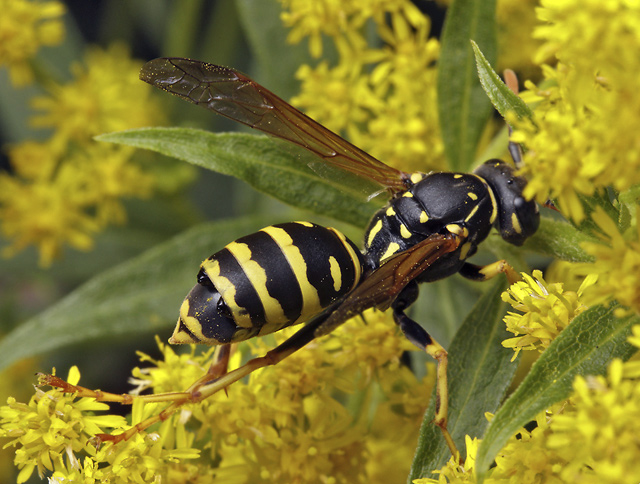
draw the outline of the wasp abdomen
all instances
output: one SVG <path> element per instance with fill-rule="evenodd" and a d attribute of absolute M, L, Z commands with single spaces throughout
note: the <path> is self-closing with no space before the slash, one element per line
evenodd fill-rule
<path fill-rule="evenodd" d="M 243 340 L 257 335 L 275 332 L 287 326 L 308 320 L 351 291 L 360 281 L 362 270 L 361 255 L 356 246 L 337 230 L 305 222 L 295 222 L 270 226 L 232 242 L 202 263 L 198 284 L 185 299 L 176 331 L 182 331 L 181 336 L 211 344 Z M 187 342 L 180 339 L 174 334 L 175 342 Z"/>

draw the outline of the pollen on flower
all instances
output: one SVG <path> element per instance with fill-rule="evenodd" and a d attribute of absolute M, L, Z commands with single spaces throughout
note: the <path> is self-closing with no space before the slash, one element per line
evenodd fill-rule
<path fill-rule="evenodd" d="M 523 314 L 509 312 L 504 319 L 508 331 L 514 333 L 516 337 L 503 341 L 503 346 L 514 349 L 514 360 L 521 350 L 534 350 L 543 351 L 556 336 L 579 314 L 587 308 L 579 299 L 585 289 L 594 283 L 594 277 L 586 277 L 577 292 L 564 290 L 562 283 L 549 284 L 544 279 L 540 270 L 534 270 L 531 276 L 522 272 L 523 280 L 512 284 L 510 288 L 502 294 L 502 299 Z"/>

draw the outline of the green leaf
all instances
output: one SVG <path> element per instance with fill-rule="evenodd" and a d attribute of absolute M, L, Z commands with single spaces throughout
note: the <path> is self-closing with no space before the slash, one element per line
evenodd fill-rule
<path fill-rule="evenodd" d="M 448 10 L 441 40 L 442 46 L 438 68 L 438 110 L 445 149 L 452 171 L 468 171 L 475 158 L 477 144 L 492 111 L 491 105 L 481 88 L 476 71 L 470 40 L 477 42 L 483 49 L 489 59 L 495 61 L 497 48 L 495 14 L 495 0 L 455 0 Z"/>
<path fill-rule="evenodd" d="M 464 454 L 464 435 L 481 436 L 487 424 L 484 412 L 495 412 L 503 397 L 511 381 L 518 364 L 511 362 L 512 352 L 502 347 L 501 342 L 508 337 L 502 320 L 505 306 L 501 301 L 500 295 L 507 285 L 503 277 L 493 282 L 485 294 L 480 298 L 456 335 L 449 349 L 449 366 L 448 370 L 449 386 L 449 430 L 460 451 Z M 441 468 L 451 456 L 439 429 L 431 423 L 435 414 L 435 392 L 425 415 L 420 433 L 418 444 L 408 482 L 421 477 L 433 477 L 432 471 Z"/>
<path fill-rule="evenodd" d="M 598 240 L 577 229 L 569 223 L 552 219 L 548 217 L 541 217 L 541 222 L 539 227 L 535 234 L 527 240 L 524 247 L 537 253 L 572 262 L 593 262 L 593 257 L 582 250 L 580 245 L 584 242 L 597 242 Z"/>
<path fill-rule="evenodd" d="M 96 276 L 44 312 L 22 324 L 0 341 L 0 369 L 19 359 L 37 355 L 76 343 L 104 338 L 153 332 L 169 332 L 175 323 L 181 302 L 195 282 L 200 262 L 232 240 L 257 230 L 265 225 L 264 221 L 252 218 L 199 225 L 172 239 L 149 250 L 141 255 Z"/>
<path fill-rule="evenodd" d="M 220 173 L 233 176 L 243 180 L 256 189 L 288 204 L 361 227 L 365 226 L 373 214 L 383 204 L 367 202 L 365 194 L 374 191 L 373 185 L 345 172 L 325 166 L 321 168 L 334 176 L 321 176 L 308 166 L 315 158 L 311 159 L 305 150 L 272 138 L 259 135 L 236 133 L 221 133 L 217 134 L 199 130 L 183 128 L 143 128 L 98 136 L 98 140 L 118 143 L 151 150 L 189 162 Z"/>
<path fill-rule="evenodd" d="M 495 108 L 505 119 L 508 112 L 514 112 L 519 119 L 528 118 L 532 117 L 532 111 L 521 98 L 510 90 L 504 83 L 492 68 L 489 62 L 483 54 L 478 46 L 475 42 L 471 41 L 471 43 L 475 57 L 478 75 L 481 85 Z"/>
<path fill-rule="evenodd" d="M 635 315 L 617 319 L 614 315 L 617 305 L 609 307 L 598 306 L 591 308 L 578 316 L 571 323 L 551 344 L 542 354 L 522 383 L 495 415 L 485 433 L 476 458 L 476 469 L 479 482 L 483 480 L 496 455 L 509 439 L 525 424 L 534 419 L 537 414 L 554 404 L 568 397 L 572 390 L 573 381 L 577 375 L 595 375 L 604 374 L 609 363 L 614 358 L 628 358 L 635 350 L 626 340 L 632 325 L 640 323 L 640 316 Z"/>

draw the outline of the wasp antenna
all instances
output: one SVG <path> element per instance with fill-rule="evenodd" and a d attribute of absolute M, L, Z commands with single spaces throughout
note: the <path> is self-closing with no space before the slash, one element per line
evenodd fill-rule
<path fill-rule="evenodd" d="M 519 91 L 518 79 L 516 73 L 510 69 L 505 69 L 503 72 L 504 81 L 506 85 L 514 94 L 518 95 Z M 516 143 L 509 141 L 508 149 L 517 169 L 523 167 L 522 154 L 522 148 Z M 509 136 L 511 137 L 512 133 L 512 127 L 508 125 Z"/>

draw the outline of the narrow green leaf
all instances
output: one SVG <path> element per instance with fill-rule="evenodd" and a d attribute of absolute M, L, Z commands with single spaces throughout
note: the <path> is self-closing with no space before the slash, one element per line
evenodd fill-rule
<path fill-rule="evenodd" d="M 521 98 L 511 91 L 504 83 L 492 68 L 489 62 L 483 54 L 477 44 L 472 39 L 471 43 L 475 57 L 478 75 L 481 85 L 495 108 L 506 119 L 507 112 L 514 112 L 519 119 L 532 117 L 532 111 Z"/>
<path fill-rule="evenodd" d="M 479 483 L 483 480 L 497 453 L 522 426 L 535 418 L 538 413 L 569 396 L 574 379 L 578 375 L 593 375 L 604 374 L 609 363 L 614 358 L 628 358 L 633 352 L 633 348 L 626 340 L 632 325 L 640 323 L 640 316 L 635 315 L 617 319 L 613 314 L 617 306 L 612 305 L 609 307 L 597 306 L 586 311 L 578 316 L 552 343 L 533 366 L 526 378 L 495 415 L 486 431 L 476 458 L 476 467 Z"/>
<path fill-rule="evenodd" d="M 503 277 L 493 282 L 485 294 L 480 298 L 456 335 L 449 349 L 449 421 L 448 428 L 460 451 L 464 454 L 464 435 L 481 436 L 488 423 L 484 412 L 494 412 L 498 407 L 513 377 L 517 364 L 510 361 L 512 353 L 501 346 L 501 342 L 509 336 L 502 321 L 505 307 L 501 300 L 500 295 L 507 285 Z M 433 477 L 432 471 L 441 468 L 451 456 L 439 429 L 431 423 L 435 413 L 434 397 L 425 415 L 410 475 L 409 482 L 420 477 Z"/>
<path fill-rule="evenodd" d="M 473 40 L 481 45 L 489 60 L 495 61 L 497 48 L 495 14 L 495 0 L 455 0 L 448 9 L 441 40 L 442 46 L 438 68 L 438 110 L 445 149 L 452 171 L 468 171 L 475 157 L 477 144 L 492 110 L 491 106 L 479 83 L 472 51 L 469 41 Z"/>
<path fill-rule="evenodd" d="M 365 194 L 373 192 L 374 186 L 345 172 L 323 166 L 324 171 L 330 172 L 334 176 L 320 176 L 307 165 L 313 161 L 305 150 L 266 136 L 237 133 L 212 133 L 200 130 L 181 128 L 143 128 L 98 136 L 98 140 L 118 143 L 151 150 L 189 162 L 220 173 L 233 176 L 243 180 L 256 189 L 295 207 L 305 209 L 361 227 L 365 226 L 376 209 L 380 208 L 380 203 L 367 202 Z"/>
<path fill-rule="evenodd" d="M 584 232 L 577 229 L 570 223 L 551 219 L 543 216 L 539 227 L 535 234 L 527 240 L 524 247 L 537 253 L 572 262 L 593 262 L 593 257 L 582 250 L 581 245 L 584 242 L 597 242 L 597 239 L 592 238 Z"/>
<path fill-rule="evenodd" d="M 195 282 L 200 262 L 232 240 L 260 229 L 266 223 L 253 218 L 199 225 L 170 240 L 151 249 L 139 256 L 96 276 L 47 310 L 17 327 L 0 341 L 0 369 L 19 359 L 32 356 L 88 340 L 150 332 L 170 332 L 175 322 L 181 302 Z"/>

